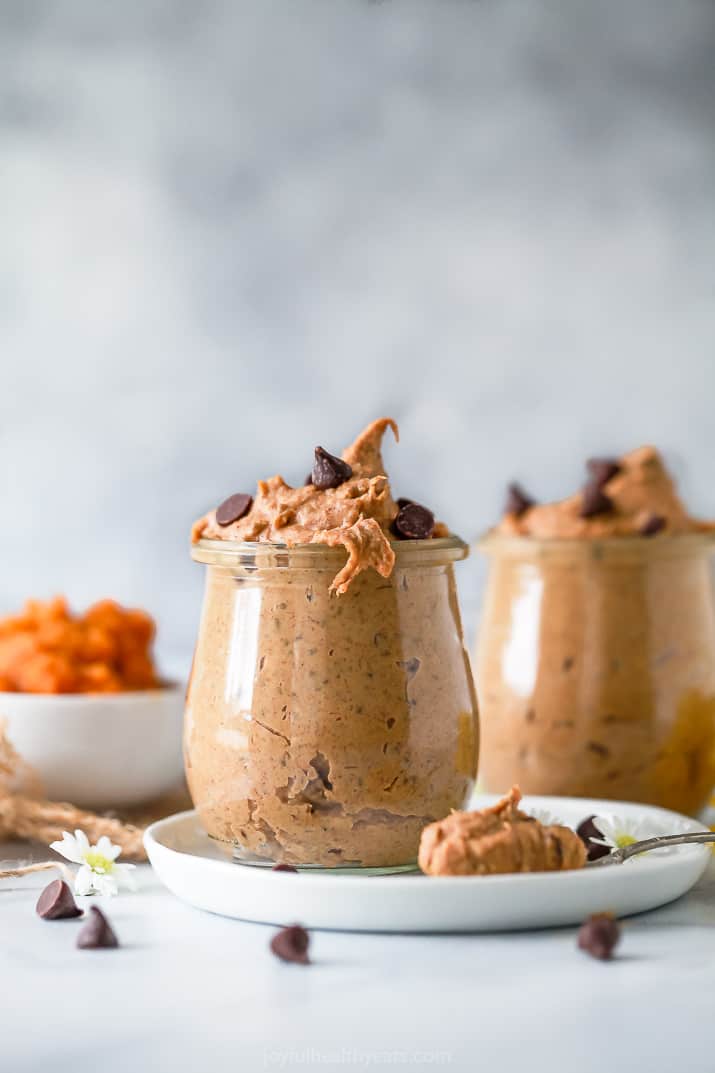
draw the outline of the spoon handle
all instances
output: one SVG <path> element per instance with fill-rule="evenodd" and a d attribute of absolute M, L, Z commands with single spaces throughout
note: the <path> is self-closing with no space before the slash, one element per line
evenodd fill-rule
<path fill-rule="evenodd" d="M 621 863 L 638 854 L 666 846 L 697 843 L 715 843 L 715 831 L 704 831 L 664 836 L 657 836 L 632 843 L 614 850 L 609 854 L 589 863 L 589 866 L 605 865 L 615 863 Z"/>

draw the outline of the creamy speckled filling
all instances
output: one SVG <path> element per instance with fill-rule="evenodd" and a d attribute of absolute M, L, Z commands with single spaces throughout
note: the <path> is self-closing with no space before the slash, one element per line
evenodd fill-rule
<path fill-rule="evenodd" d="M 500 791 L 517 781 L 525 793 L 584 796 L 642 801 L 693 814 L 707 803 L 715 780 L 715 612 L 711 572 L 712 536 L 684 534 L 673 537 L 556 541 L 490 536 L 484 544 L 491 561 L 476 662 L 482 726 L 482 758 L 480 776 L 489 790 Z"/>
<path fill-rule="evenodd" d="M 464 648 L 451 559 L 465 555 L 464 545 L 453 539 L 396 545 L 396 566 L 387 579 L 370 570 L 358 575 L 344 596 L 330 595 L 330 583 L 341 554 L 325 549 L 275 551 L 267 568 L 246 553 L 231 565 L 217 565 L 209 541 L 202 541 L 194 556 L 209 563 L 201 624 L 187 701 L 185 744 L 187 777 L 201 820 L 211 835 L 235 846 L 238 857 L 320 866 L 380 866 L 406 864 L 415 859 L 422 827 L 464 805 L 473 787 L 477 757 L 477 705 L 468 661 Z"/>

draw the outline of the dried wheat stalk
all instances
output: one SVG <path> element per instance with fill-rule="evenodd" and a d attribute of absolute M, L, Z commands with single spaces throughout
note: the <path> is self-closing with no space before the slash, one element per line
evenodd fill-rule
<path fill-rule="evenodd" d="M 48 844 L 55 840 L 61 840 L 63 831 L 83 830 L 92 844 L 104 834 L 120 847 L 125 857 L 143 861 L 147 857 L 142 842 L 143 827 L 79 809 L 68 803 L 51 802 L 42 797 L 39 779 L 13 748 L 7 737 L 4 725 L 0 721 L 0 840 L 28 839 Z"/>

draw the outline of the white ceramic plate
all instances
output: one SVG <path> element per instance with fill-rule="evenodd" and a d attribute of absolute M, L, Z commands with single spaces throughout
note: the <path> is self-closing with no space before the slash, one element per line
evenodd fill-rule
<path fill-rule="evenodd" d="M 467 932 L 521 929 L 578 924 L 590 913 L 608 910 L 622 916 L 656 908 L 683 895 L 699 880 L 712 854 L 710 845 L 683 846 L 637 858 L 624 864 L 559 873 L 516 874 L 485 877 L 429 878 L 413 872 L 398 874 L 307 869 L 295 874 L 235 863 L 201 828 L 196 813 L 190 810 L 150 825 L 145 835 L 146 850 L 158 876 L 175 895 L 199 908 L 230 917 L 279 925 L 297 922 L 309 928 L 385 932 Z M 545 810 L 571 827 L 592 813 L 644 820 L 656 835 L 703 829 L 702 824 L 672 812 L 643 805 L 570 798 L 525 797 L 522 807 L 528 811 Z M 478 798 L 473 807 L 483 807 L 497 799 L 492 795 Z"/>

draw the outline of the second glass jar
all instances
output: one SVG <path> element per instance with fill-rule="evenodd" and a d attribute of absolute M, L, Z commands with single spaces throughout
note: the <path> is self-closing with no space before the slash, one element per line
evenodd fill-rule
<path fill-rule="evenodd" d="M 708 802 L 715 780 L 715 608 L 711 573 L 712 537 L 704 535 L 628 539 L 553 541 L 491 535 L 481 544 L 491 561 L 477 653 L 476 670 L 482 721 L 482 776 L 488 790 L 500 791 L 517 781 L 525 792 L 641 801 L 693 814 Z"/>

